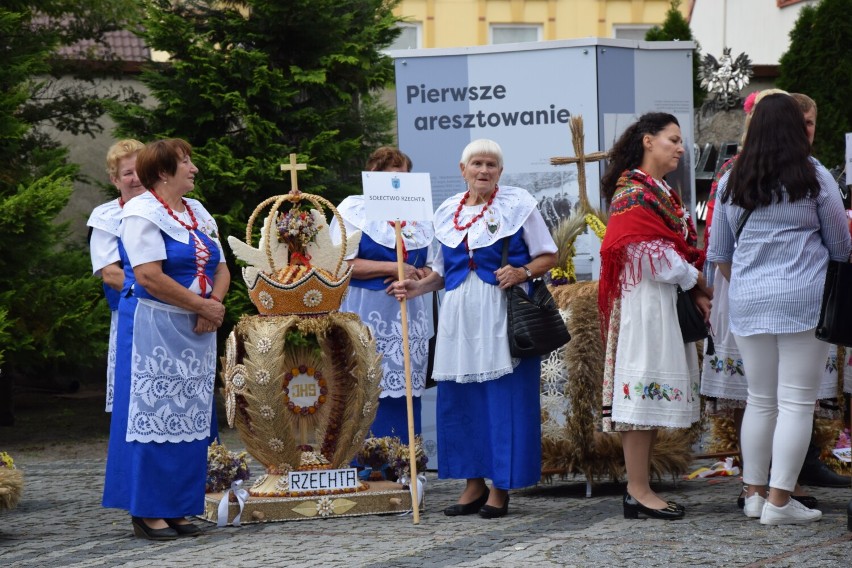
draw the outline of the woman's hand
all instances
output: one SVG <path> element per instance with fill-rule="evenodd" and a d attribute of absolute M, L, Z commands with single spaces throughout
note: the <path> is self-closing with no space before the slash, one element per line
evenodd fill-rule
<path fill-rule="evenodd" d="M 217 326 L 214 322 L 203 317 L 204 316 L 197 316 L 197 321 L 196 326 L 194 330 L 195 333 L 200 334 L 214 332 L 221 326 Z"/>
<path fill-rule="evenodd" d="M 422 280 L 431 270 L 427 268 L 417 268 L 411 264 L 403 263 L 403 279 L 415 280 Z M 385 284 L 390 284 L 398 279 L 398 271 L 393 275 L 387 277 L 384 281 Z M 392 263 L 395 268 L 397 263 Z"/>
<path fill-rule="evenodd" d="M 225 313 L 225 308 L 223 304 L 216 300 L 210 299 L 204 299 L 200 310 L 198 310 L 198 321 L 205 320 L 215 326 L 214 329 L 208 331 L 213 331 L 222 325 Z M 196 327 L 196 332 L 198 332 L 199 326 L 202 324 L 198 323 Z"/>
<path fill-rule="evenodd" d="M 495 271 L 498 283 L 498 287 L 501 289 L 507 289 L 515 285 L 525 282 L 528 278 L 526 272 L 523 268 L 506 265 Z"/>
<path fill-rule="evenodd" d="M 712 306 L 711 296 L 696 287 L 690 293 L 692 299 L 703 316 L 705 323 L 709 323 L 709 319 Z"/>
<path fill-rule="evenodd" d="M 441 289 L 444 285 L 444 278 L 440 275 L 430 269 L 425 269 L 429 272 L 420 280 L 406 279 L 399 281 L 395 281 L 388 286 L 386 290 L 387 294 L 395 296 L 397 300 L 401 301 L 407 299 L 411 299 L 423 294 Z"/>

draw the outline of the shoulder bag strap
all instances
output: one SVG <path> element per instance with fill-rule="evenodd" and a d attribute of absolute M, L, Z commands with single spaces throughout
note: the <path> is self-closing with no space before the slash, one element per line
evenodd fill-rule
<path fill-rule="evenodd" d="M 737 224 L 735 235 L 735 242 L 738 242 L 741 233 L 748 219 L 753 212 L 753 210 L 747 210 L 740 218 Z"/>
<path fill-rule="evenodd" d="M 501 267 L 506 266 L 508 262 L 509 239 L 508 237 L 503 238 L 502 259 Z"/>

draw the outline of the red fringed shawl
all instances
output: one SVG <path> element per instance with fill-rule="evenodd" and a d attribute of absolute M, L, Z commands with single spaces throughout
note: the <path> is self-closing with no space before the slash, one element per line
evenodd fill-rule
<path fill-rule="evenodd" d="M 697 235 L 692 219 L 685 215 L 680 198 L 674 191 L 670 193 L 658 186 L 654 179 L 639 169 L 623 172 L 617 183 L 617 188 L 610 207 L 610 215 L 601 249 L 601 271 L 598 300 L 601 317 L 602 333 L 605 341 L 614 303 L 623 290 L 636 285 L 642 278 L 640 264 L 633 262 L 645 255 L 650 256 L 652 271 L 655 265 L 654 260 L 665 259 L 659 240 L 668 241 L 682 258 L 700 270 L 704 265 L 705 252 L 697 248 Z M 628 245 L 635 246 L 628 252 Z"/>

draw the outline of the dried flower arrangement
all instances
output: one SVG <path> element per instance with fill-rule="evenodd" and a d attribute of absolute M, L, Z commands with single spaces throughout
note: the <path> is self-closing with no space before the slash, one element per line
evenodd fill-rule
<path fill-rule="evenodd" d="M 231 452 L 223 445 L 215 441 L 208 447 L 208 461 L 207 478 L 205 490 L 209 493 L 223 491 L 229 489 L 234 481 L 241 480 L 245 481 L 249 479 L 250 473 L 246 458 L 247 452 Z"/>

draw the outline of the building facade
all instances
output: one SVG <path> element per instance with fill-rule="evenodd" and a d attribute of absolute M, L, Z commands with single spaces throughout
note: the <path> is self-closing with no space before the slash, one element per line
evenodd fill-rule
<path fill-rule="evenodd" d="M 390 49 L 462 47 L 506 43 L 591 37 L 634 39 L 642 40 L 648 29 L 662 23 L 671 0 L 402 0 L 394 12 L 405 20 L 400 37 Z M 679 9 L 687 16 L 689 7 L 688 2 L 683 2 Z"/>

